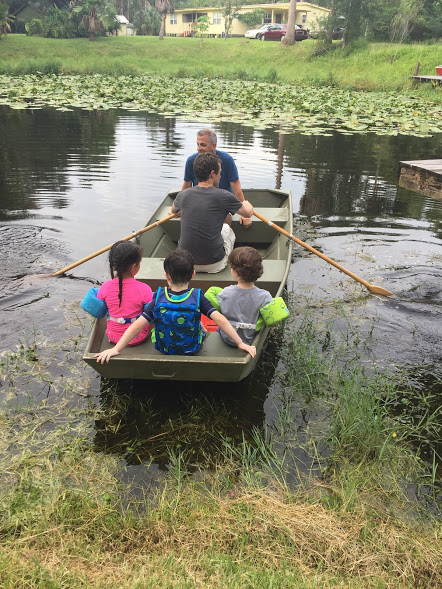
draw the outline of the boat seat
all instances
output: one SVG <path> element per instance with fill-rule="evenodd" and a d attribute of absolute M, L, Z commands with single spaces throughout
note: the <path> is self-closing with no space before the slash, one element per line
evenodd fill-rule
<path fill-rule="evenodd" d="M 255 217 L 252 217 L 253 222 L 250 228 L 246 229 L 239 223 L 240 215 L 233 215 L 232 227 L 237 237 L 237 242 L 258 243 L 263 243 L 273 241 L 275 230 Z M 288 221 L 288 209 L 284 208 L 262 207 L 257 207 L 255 210 L 273 223 L 283 228 Z M 171 240 L 177 242 L 180 234 L 180 222 L 179 218 L 175 218 L 162 225 L 163 230 L 167 233 Z M 161 208 L 158 215 L 158 220 L 168 216 L 170 209 L 169 205 Z"/>
<path fill-rule="evenodd" d="M 285 272 L 286 264 L 285 260 L 272 259 L 270 260 L 263 260 L 263 275 L 257 280 L 256 285 L 260 288 L 267 290 L 274 296 L 275 296 Z M 160 286 L 166 286 L 166 282 L 163 265 L 164 258 L 142 258 L 140 269 L 136 276 L 137 280 L 147 283 L 154 291 Z M 194 278 L 191 282 L 191 286 L 205 290 L 211 286 L 217 286 L 224 287 L 230 284 L 235 284 L 230 272 L 230 268 L 226 267 L 225 269 L 218 273 L 213 274 L 197 272 Z"/>

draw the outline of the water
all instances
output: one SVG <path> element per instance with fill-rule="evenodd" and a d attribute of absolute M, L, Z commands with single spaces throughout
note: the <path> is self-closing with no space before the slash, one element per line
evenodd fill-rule
<path fill-rule="evenodd" d="M 181 385 L 141 382 L 120 384 L 120 405 L 115 407 L 98 375 L 80 361 L 82 335 L 89 330 L 89 321 L 79 309 L 79 302 L 88 288 L 108 278 L 107 258 L 101 255 L 59 278 L 35 278 L 37 274 L 57 271 L 143 226 L 169 189 L 181 188 L 185 158 L 195 150 L 196 131 L 206 125 L 217 129 L 218 147 L 231 153 L 237 162 L 243 187 L 291 189 L 298 236 L 371 283 L 395 292 L 393 299 L 369 295 L 365 288 L 298 246 L 287 286 L 299 315 L 308 307 L 325 321 L 333 320 L 335 333 L 366 341 L 357 360 L 382 371 L 407 366 L 417 386 L 428 381 L 440 405 L 441 316 L 442 296 L 442 202 L 396 187 L 398 161 L 442 157 L 442 138 L 389 137 L 332 133 L 332 137 L 278 134 L 274 129 L 258 130 L 236 124 L 215 124 L 211 121 L 184 121 L 158 115 L 117 110 L 61 112 L 53 109 L 15 111 L 0 106 L 0 277 L 1 351 L 15 350 L 19 347 L 58 348 L 47 368 L 54 382 L 70 378 L 112 418 L 94 424 L 92 435 L 98 449 L 123 455 L 128 466 L 151 460 L 159 470 L 167 465 L 166 447 L 172 436 L 193 453 L 195 461 L 203 458 L 198 447 L 211 448 L 218 432 L 238 439 L 276 421 L 277 398 L 282 394 L 274 374 L 281 343 L 276 339 L 252 379 L 231 387 L 204 384 L 182 389 Z M 10 395 L 4 394 L 3 405 L 31 395 L 56 405 L 66 393 L 29 377 Z M 325 415 L 324 408 L 312 402 L 308 410 L 292 417 L 299 428 L 320 427 Z M 191 423 L 205 423 L 204 433 L 199 426 L 194 438 L 188 434 Z M 180 438 L 178 424 L 186 424 L 186 437 Z M 82 406 L 81 396 L 69 402 Z M 140 443 L 133 447 L 135 429 Z M 141 414 L 151 421 L 142 423 Z"/>

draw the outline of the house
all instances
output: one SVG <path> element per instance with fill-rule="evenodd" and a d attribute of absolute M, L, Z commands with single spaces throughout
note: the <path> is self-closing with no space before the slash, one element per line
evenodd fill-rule
<path fill-rule="evenodd" d="M 25 34 L 25 24 L 30 21 L 41 17 L 41 11 L 44 7 L 38 2 L 24 2 L 14 13 L 13 11 L 14 21 L 11 26 L 11 32 Z"/>
<path fill-rule="evenodd" d="M 130 36 L 134 34 L 134 25 L 131 23 L 129 21 L 124 15 L 115 15 L 115 20 L 120 24 L 120 28 L 116 30 L 116 35 L 119 36 Z"/>
<path fill-rule="evenodd" d="M 206 15 L 209 19 L 209 27 L 206 34 L 212 37 L 220 37 L 224 35 L 225 26 L 220 7 L 209 7 L 205 8 L 192 8 L 178 9 L 172 13 L 167 13 L 166 22 L 166 36 L 190 36 L 199 17 Z M 313 30 L 321 28 L 320 21 L 328 17 L 330 10 L 307 2 L 297 2 L 296 13 L 296 23 L 304 28 Z M 279 2 L 275 4 L 262 4 L 244 5 L 238 11 L 239 15 L 259 9 L 263 9 L 265 13 L 262 24 L 271 23 L 286 23 L 288 19 L 289 2 Z M 232 36 L 243 36 L 249 27 L 238 19 L 234 17 L 230 34 Z"/>

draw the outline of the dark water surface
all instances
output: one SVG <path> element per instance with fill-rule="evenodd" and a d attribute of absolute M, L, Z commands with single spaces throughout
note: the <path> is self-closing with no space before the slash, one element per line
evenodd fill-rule
<path fill-rule="evenodd" d="M 218 147 L 231 153 L 237 162 L 243 187 L 278 187 L 291 190 L 297 221 L 296 234 L 366 280 L 396 293 L 392 300 L 370 295 L 365 288 L 314 256 L 298 247 L 287 286 L 296 316 L 309 307 L 312 314 L 333 322 L 333 329 L 342 339 L 365 342 L 358 350 L 358 361 L 383 370 L 406 366 L 419 386 L 429 386 L 435 395 L 434 406 L 440 405 L 442 340 L 442 202 L 396 187 L 399 160 L 442 158 L 442 138 L 338 134 L 325 137 L 296 134 L 288 135 L 231 124 L 202 121 L 188 122 L 158 115 L 117 110 L 60 112 L 54 109 L 16 111 L 0 106 L 0 310 L 0 351 L 15 351 L 20 344 L 57 349 L 48 368 L 54 380 L 68 379 L 75 394 L 90 395 L 102 405 L 104 418 L 95 424 L 94 438 L 98 448 L 123 455 L 128 466 L 153 460 L 155 468 L 165 469 L 172 436 L 186 426 L 186 438 L 180 444 L 191 448 L 197 462 L 202 447 L 208 452 L 217 432 L 238 436 L 279 422 L 285 394 L 274 375 L 281 344 L 276 335 L 256 374 L 240 385 L 181 385 L 143 382 L 120 383 L 118 403 L 94 371 L 79 360 L 89 324 L 78 304 L 89 287 L 109 278 L 105 254 L 80 266 L 61 278 L 35 278 L 35 274 L 55 271 L 142 227 L 170 188 L 181 187 L 185 158 L 195 150 L 195 132 L 205 125 L 217 129 Z M 57 403 L 61 389 L 29 380 L 10 397 L 5 382 L 2 406 L 29 394 Z M 312 403 L 307 410 L 292 413 L 293 428 L 321 428 L 325 409 Z M 212 428 L 207 424 L 210 414 L 220 419 Z M 192 422 L 196 425 L 194 439 L 189 433 Z"/>

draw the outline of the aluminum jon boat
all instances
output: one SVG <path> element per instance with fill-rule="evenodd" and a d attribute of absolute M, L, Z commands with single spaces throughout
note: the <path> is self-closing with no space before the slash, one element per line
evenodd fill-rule
<path fill-rule="evenodd" d="M 218 333 L 209 331 L 201 350 L 195 355 L 184 356 L 164 355 L 155 349 L 150 339 L 135 347 L 127 347 L 119 354 L 103 365 L 96 362 L 94 355 L 110 346 L 105 334 L 106 318 L 95 320 L 83 359 L 102 376 L 110 378 L 154 379 L 161 380 L 238 382 L 248 376 L 256 365 L 270 329 L 266 327 L 258 332 L 253 343 L 257 349 L 255 360 L 244 352 L 224 343 Z M 291 261 L 293 242 L 266 223 L 253 217 L 252 227 L 245 230 L 239 222 L 239 215 L 234 215 L 232 225 L 236 238 L 236 246 L 245 245 L 253 246 L 262 254 L 264 271 L 262 276 L 256 283 L 258 287 L 268 290 L 274 297 L 281 296 L 286 283 Z M 176 247 L 180 233 L 180 218 L 174 218 L 142 234 L 137 238 L 143 250 L 141 268 L 135 279 L 148 283 L 154 292 L 160 286 L 166 286 L 163 267 L 164 258 Z M 290 192 L 273 189 L 243 189 L 245 198 L 251 202 L 255 210 L 268 220 L 284 229 L 291 234 L 293 230 L 293 220 L 291 196 Z M 210 286 L 224 287 L 234 283 L 228 267 L 216 274 L 197 273 L 189 285 L 206 291 Z M 179 191 L 169 192 L 146 226 L 167 216 L 173 201 Z"/>

